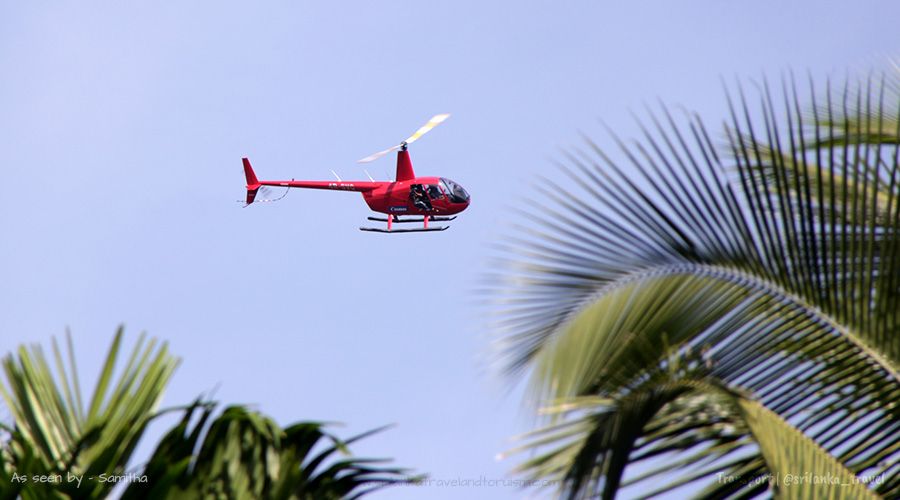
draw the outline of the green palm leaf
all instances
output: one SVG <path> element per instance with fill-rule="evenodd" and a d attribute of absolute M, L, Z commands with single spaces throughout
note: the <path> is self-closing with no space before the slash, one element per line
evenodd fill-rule
<path fill-rule="evenodd" d="M 382 487 L 419 481 L 419 476 L 410 476 L 406 469 L 384 466 L 384 460 L 349 457 L 348 445 L 381 430 L 377 429 L 345 440 L 340 439 L 326 431 L 323 422 L 300 422 L 283 429 L 267 417 L 241 406 L 229 406 L 206 426 L 216 405 L 198 400 L 186 410 L 180 422 L 167 433 L 143 471 L 149 483 L 132 483 L 124 493 L 122 499 L 165 498 L 256 498 L 279 499 L 323 499 L 356 498 Z M 336 459 L 335 454 L 345 454 L 348 458 Z"/>
<path fill-rule="evenodd" d="M 772 476 L 773 490 L 779 498 L 792 499 L 824 498 L 847 499 L 879 498 L 860 481 L 860 479 L 812 441 L 765 407 L 752 401 L 740 400 L 739 405 L 742 413 L 760 447 Z"/>
<path fill-rule="evenodd" d="M 157 346 L 155 339 L 145 343 L 143 334 L 138 340 L 126 364 L 114 382 L 113 376 L 123 337 L 123 329 L 119 328 L 106 358 L 92 398 L 87 408 L 83 406 L 70 336 L 68 346 L 70 365 L 66 369 L 58 344 L 53 341 L 53 351 L 56 370 L 54 374 L 40 346 L 20 347 L 18 356 L 8 355 L 3 361 L 6 382 L 0 385 L 0 390 L 16 424 L 4 451 L 4 466 L 21 474 L 50 476 L 59 474 L 65 477 L 70 472 L 86 478 L 100 474 L 121 474 L 159 403 L 164 389 L 178 363 L 177 359 L 170 355 L 165 344 Z M 63 481 L 58 484 L 27 483 L 29 488 L 16 492 L 24 497 L 99 497 L 108 493 L 114 484 L 97 481 L 83 481 L 79 486 L 76 482 Z"/>
<path fill-rule="evenodd" d="M 662 119 L 652 115 L 641 142 L 628 145 L 614 137 L 620 151 L 616 158 L 588 140 L 588 149 L 571 152 L 561 170 L 578 189 L 571 191 L 548 179 L 539 188 L 549 201 L 524 213 L 533 224 L 521 227 L 508 246 L 507 272 L 493 277 L 500 300 L 498 321 L 512 374 L 529 368 L 534 388 L 542 401 L 594 396 L 624 401 L 646 382 L 646 374 L 665 367 L 672 348 L 693 354 L 716 383 L 750 394 L 856 474 L 886 478 L 875 490 L 886 495 L 900 495 L 900 308 L 900 166 L 896 144 L 881 140 L 848 144 L 809 142 L 796 88 L 784 81 L 780 107 L 765 83 L 759 96 L 762 117 L 753 119 L 744 93 L 730 103 L 733 116 L 725 130 L 726 144 L 717 146 L 701 121 L 692 115 L 682 126 L 663 108 Z M 741 417 L 734 413 L 682 428 L 684 394 L 651 408 L 639 432 L 629 437 L 628 459 L 659 456 L 664 450 L 680 452 L 682 461 L 658 474 L 681 470 L 684 480 L 708 481 L 710 496 L 763 493 L 766 486 L 712 482 L 723 466 L 748 478 L 764 477 L 770 465 L 751 445 L 753 434 L 727 435 L 709 431 L 726 416 L 732 426 Z M 603 465 L 585 475 L 599 492 L 621 480 Z M 876 118 L 900 103 L 872 100 L 866 110 Z M 611 424 L 595 421 L 586 436 L 596 436 Z M 827 93 L 824 106 L 833 109 L 832 94 Z"/>
<path fill-rule="evenodd" d="M 568 498 L 594 498 L 599 490 L 603 498 L 614 498 L 620 484 L 610 476 L 621 476 L 625 466 L 638 454 L 642 460 L 651 456 L 640 451 L 653 444 L 654 451 L 669 451 L 664 444 L 672 442 L 672 437 L 686 438 L 699 430 L 712 431 L 705 439 L 710 443 L 677 466 L 699 465 L 700 473 L 686 473 L 683 479 L 653 491 L 643 490 L 641 497 L 650 497 L 682 485 L 704 475 L 715 474 L 722 485 L 735 485 L 748 495 L 771 488 L 779 498 L 878 498 L 858 477 L 802 433 L 762 405 L 731 390 L 696 370 L 649 373 L 643 384 L 625 395 L 612 399 L 580 398 L 544 409 L 549 412 L 576 416 L 526 435 L 529 442 L 514 453 L 552 445 L 552 449 L 524 462 L 518 469 L 534 478 L 552 478 L 559 482 Z M 747 475 L 757 465 L 746 449 L 750 436 L 759 447 L 767 473 L 762 476 Z M 677 415 L 677 419 L 659 419 L 660 413 L 673 417 L 672 411 L 686 402 L 693 411 L 690 415 Z M 663 472 L 671 469 L 671 465 L 644 474 L 640 479 L 656 478 Z M 726 487 L 707 494 L 717 496 L 730 492 Z M 686 358 L 675 354 L 669 361 Z M 660 424 L 652 427 L 650 421 Z"/>
<path fill-rule="evenodd" d="M 135 478 L 122 493 L 122 498 L 259 498 L 286 499 L 356 498 L 385 486 L 419 481 L 404 469 L 384 465 L 384 461 L 349 456 L 348 445 L 381 429 L 342 440 L 326 431 L 322 422 L 301 422 L 284 429 L 260 413 L 238 406 L 227 407 L 221 415 L 210 420 L 216 404 L 199 400 L 188 406 L 156 411 L 163 390 L 178 362 L 161 346 L 141 336 L 121 372 L 115 369 L 124 334 L 120 327 L 114 339 L 87 408 L 82 403 L 72 346 L 69 338 L 69 368 L 64 365 L 58 344 L 53 343 L 57 374 L 52 372 L 39 346 L 20 349 L 17 357 L 10 355 L 2 361 L 7 379 L 0 389 L 15 422 L 13 427 L 0 428 L 6 435 L 0 448 L 0 499 L 34 499 L 107 498 L 117 482 L 99 480 L 100 475 Z M 183 412 L 180 421 L 165 435 L 145 465 L 126 471 L 126 466 L 149 421 L 168 412 Z M 57 482 L 35 482 L 34 476 L 52 477 L 59 475 Z M 69 473 L 82 477 L 80 482 L 69 480 Z"/>

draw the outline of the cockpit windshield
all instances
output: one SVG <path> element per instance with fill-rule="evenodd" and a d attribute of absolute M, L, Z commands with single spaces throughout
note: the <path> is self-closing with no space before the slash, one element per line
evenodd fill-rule
<path fill-rule="evenodd" d="M 469 195 L 463 187 L 451 180 L 446 178 L 441 178 L 441 182 L 452 203 L 464 203 L 469 201 Z"/>

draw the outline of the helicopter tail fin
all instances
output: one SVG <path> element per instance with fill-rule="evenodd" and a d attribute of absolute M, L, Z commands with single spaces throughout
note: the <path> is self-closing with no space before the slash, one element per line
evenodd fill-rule
<path fill-rule="evenodd" d="M 258 191 L 261 185 L 258 180 L 255 173 L 252 168 L 249 159 L 245 157 L 242 160 L 247 184 L 246 205 L 249 205 L 253 203 L 256 197 Z"/>

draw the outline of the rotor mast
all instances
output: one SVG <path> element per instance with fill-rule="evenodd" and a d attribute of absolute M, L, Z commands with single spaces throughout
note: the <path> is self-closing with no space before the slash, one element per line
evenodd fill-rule
<path fill-rule="evenodd" d="M 414 179 L 416 176 L 414 172 L 406 141 L 405 141 L 400 144 L 397 158 L 396 177 L 396 181 L 399 182 Z"/>

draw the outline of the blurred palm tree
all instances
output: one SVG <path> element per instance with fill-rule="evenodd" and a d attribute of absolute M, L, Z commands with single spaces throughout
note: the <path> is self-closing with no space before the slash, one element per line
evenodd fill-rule
<path fill-rule="evenodd" d="M 6 382 L 0 389 L 14 423 L 1 426 L 5 434 L 0 451 L 0 499 L 43 499 L 106 498 L 118 484 L 127 483 L 122 498 L 239 498 L 306 499 L 356 498 L 383 486 L 418 481 L 403 469 L 383 466 L 383 461 L 351 457 L 346 445 L 380 430 L 371 431 L 344 441 L 329 433 L 322 422 L 301 422 L 282 429 L 269 418 L 241 406 L 230 406 L 209 423 L 216 404 L 198 400 L 188 407 L 157 411 L 162 394 L 179 361 L 167 352 L 167 346 L 141 336 L 122 371 L 114 376 L 123 336 L 121 327 L 114 338 L 87 410 L 84 406 L 70 336 L 68 348 L 68 369 L 56 340 L 52 343 L 56 378 L 40 347 L 21 347 L 15 357 L 11 353 L 3 360 Z M 167 433 L 145 465 L 127 469 L 135 448 L 151 420 L 169 411 L 184 412 L 180 422 Z"/>
<path fill-rule="evenodd" d="M 561 495 L 570 498 L 613 498 L 620 489 L 642 497 L 682 489 L 701 497 L 751 497 L 771 493 L 779 497 L 830 498 L 900 497 L 900 133 L 897 84 L 872 79 L 834 91 L 829 81 L 823 98 L 810 91 L 810 104 L 802 104 L 792 77 L 775 93 L 766 81 L 752 100 L 741 89 L 727 100 L 732 114 L 718 143 L 695 114 L 677 121 L 665 107 L 641 124 L 642 139 L 628 144 L 613 135 L 619 154 L 609 153 L 587 139 L 585 148 L 569 152 L 560 167 L 573 188 L 543 177 L 537 189 L 546 200 L 523 211 L 528 223 L 518 226 L 502 253 L 506 268 L 492 277 L 491 293 L 501 298 L 498 319 L 506 365 L 512 374 L 529 373 L 532 390 L 548 420 L 514 451 L 533 454 L 516 470 L 531 478 L 559 480 Z"/>

